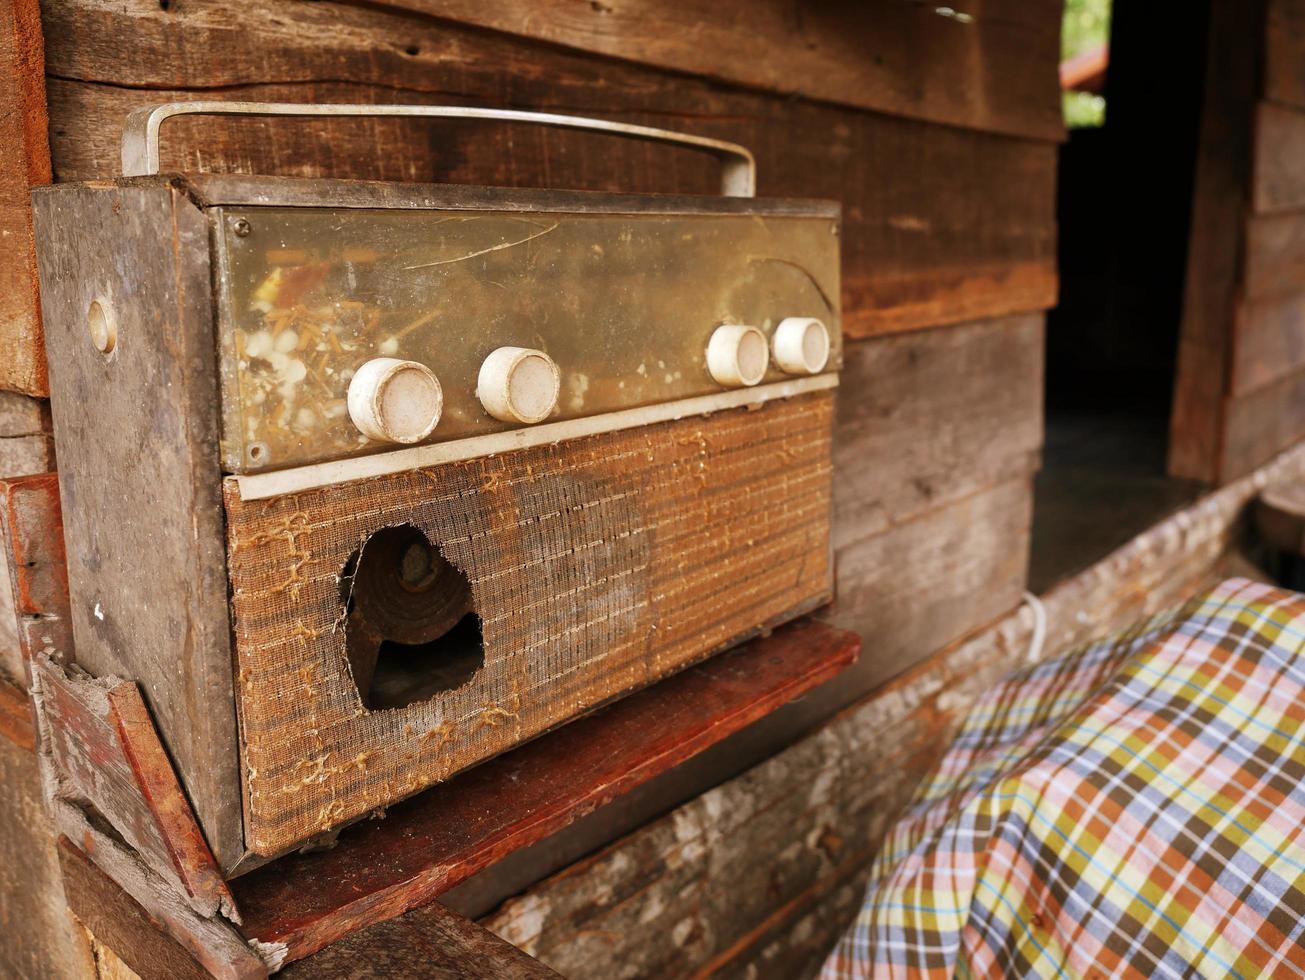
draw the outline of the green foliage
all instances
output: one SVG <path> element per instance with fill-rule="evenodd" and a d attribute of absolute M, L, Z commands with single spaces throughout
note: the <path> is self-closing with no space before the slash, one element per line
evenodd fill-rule
<path fill-rule="evenodd" d="M 1061 58 L 1066 60 L 1096 46 L 1108 43 L 1111 0 L 1066 0 L 1062 29 Z M 1066 125 L 1071 128 L 1103 126 L 1105 115 L 1105 99 L 1090 93 L 1064 93 L 1063 108 Z"/>

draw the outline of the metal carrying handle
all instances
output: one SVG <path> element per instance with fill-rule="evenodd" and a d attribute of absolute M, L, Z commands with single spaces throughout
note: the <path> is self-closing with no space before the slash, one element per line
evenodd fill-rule
<path fill-rule="evenodd" d="M 322 117 L 427 117 L 521 122 L 599 132 L 696 149 L 717 157 L 722 163 L 721 192 L 723 196 L 754 197 L 756 164 L 750 151 L 741 145 L 667 130 L 600 119 L 541 112 L 453 106 L 265 103 L 226 101 L 171 102 L 132 110 L 125 121 L 122 139 L 122 172 L 124 177 L 147 176 L 159 173 L 160 128 L 165 120 L 177 115 L 227 115 Z"/>

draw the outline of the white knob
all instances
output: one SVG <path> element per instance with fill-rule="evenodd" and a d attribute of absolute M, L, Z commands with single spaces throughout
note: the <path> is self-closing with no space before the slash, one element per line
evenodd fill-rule
<path fill-rule="evenodd" d="M 756 385 L 764 376 L 769 362 L 768 344 L 763 333 L 754 326 L 727 324 L 716 328 L 709 341 L 706 354 L 708 369 L 714 379 L 723 386 L 735 387 Z"/>
<path fill-rule="evenodd" d="M 772 343 L 775 361 L 784 372 L 797 375 L 816 374 L 824 369 L 828 360 L 831 344 L 828 330 L 820 319 L 805 317 L 791 317 L 781 320 L 774 333 Z"/>
<path fill-rule="evenodd" d="M 558 401 L 560 385 L 560 372 L 551 358 L 543 351 L 514 347 L 499 347 L 486 357 L 478 373 L 477 396 L 487 412 L 499 421 L 532 424 L 542 421 L 554 411 Z"/>
<path fill-rule="evenodd" d="M 434 430 L 440 419 L 443 406 L 442 387 L 430 368 L 418 362 L 383 357 L 370 360 L 361 366 L 350 381 L 347 403 L 351 419 L 362 434 L 373 440 L 409 444 L 421 441 Z"/>

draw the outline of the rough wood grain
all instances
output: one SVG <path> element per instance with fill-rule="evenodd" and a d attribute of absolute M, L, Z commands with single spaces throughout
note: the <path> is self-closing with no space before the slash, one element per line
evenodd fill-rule
<path fill-rule="evenodd" d="M 947 331 L 918 332 L 845 346 L 835 434 L 835 548 L 879 534 L 920 514 L 1032 471 L 1042 442 L 1043 320 L 1033 315 L 963 325 Z"/>
<path fill-rule="evenodd" d="M 948 505 L 925 512 L 887 532 L 844 545 L 835 553 L 836 599 L 832 608 L 819 614 L 824 621 L 860 634 L 864 645 L 857 665 L 838 685 L 850 697 L 859 695 L 948 644 L 1007 613 L 1018 604 L 1026 583 L 1032 510 L 1032 471 L 1026 469 L 1022 475 Z"/>
<path fill-rule="evenodd" d="M 207 222 L 181 192 L 163 182 L 126 188 L 49 188 L 35 195 L 44 318 L 51 359 L 52 412 L 63 465 L 59 473 L 77 660 L 92 674 L 138 681 L 210 845 L 220 860 L 235 861 L 243 849 L 222 523 Z M 87 339 L 86 312 L 96 297 L 106 298 L 118 316 L 119 341 L 112 358 L 104 358 Z M 141 575 L 140 559 L 148 554 L 164 576 Z M 87 415 L 113 424 L 82 425 Z"/>
<path fill-rule="evenodd" d="M 0 673 L 25 686 L 28 678 L 27 662 L 38 651 L 65 663 L 71 661 L 72 641 L 67 573 L 57 475 L 47 473 L 0 481 L 0 556 L 3 560 L 1 588 L 11 597 L 15 647 L 12 651 L 0 650 Z"/>
<path fill-rule="evenodd" d="M 972 2 L 959 14 L 926 5 L 889 2 L 812 6 L 785 0 L 661 3 L 639 0 L 612 3 L 530 2 L 483 4 L 468 0 L 392 0 L 388 5 L 435 17 L 516 34 L 536 40 L 730 82 L 940 123 L 1047 140 L 1061 139 L 1063 128 L 1055 78 L 1059 49 L 1059 5 L 1043 0 L 1033 3 L 990 0 Z"/>
<path fill-rule="evenodd" d="M 50 155 L 48 142 L 41 16 L 37 0 L 10 0 L 0 5 L 0 351 L 0 388 L 39 396 L 48 393 L 42 336 L 29 194 L 31 187 L 50 182 Z"/>
<path fill-rule="evenodd" d="M 731 89 L 679 75 L 381 9 L 324 2 L 271 7 L 246 0 L 235 6 L 199 0 L 162 10 L 156 2 L 109 3 L 104 0 L 59 0 L 45 9 L 55 170 L 62 181 L 116 174 L 121 119 L 132 107 L 173 98 L 243 98 L 300 101 L 423 102 L 500 105 L 612 117 L 740 141 L 757 153 L 761 195 L 833 198 L 844 204 L 844 332 L 853 337 L 1041 309 L 1055 302 L 1054 146 Z M 392 121 L 244 121 L 176 120 L 165 129 L 164 165 L 171 168 L 660 192 L 715 193 L 713 165 L 679 150 L 532 127 Z"/>
<path fill-rule="evenodd" d="M 0 945 L 0 976 L 16 978 L 37 977 L 64 980 L 84 980 L 83 960 L 67 911 L 55 849 L 55 832 L 44 805 L 37 759 L 30 745 L 10 740 L 10 732 L 0 720 L 0 931 L 4 938 Z M 8 718 L 11 711 L 21 710 L 30 735 L 30 703 L 24 692 L 3 689 L 0 718 Z"/>
<path fill-rule="evenodd" d="M 558 974 L 475 923 L 436 902 L 358 931 L 306 959 L 291 964 L 278 974 L 288 980 L 330 977 L 345 977 L 362 980 L 435 978 L 439 980 L 469 980 L 490 977 L 500 980 L 559 980 Z"/>
<path fill-rule="evenodd" d="M 225 919 L 203 917 L 184 901 L 175 885 L 151 871 L 111 828 L 93 811 L 76 806 L 53 795 L 51 789 L 52 774 L 47 756 L 42 755 L 42 773 L 48 818 L 53 832 L 67 837 L 111 879 L 149 914 L 152 920 L 178 942 L 213 976 L 222 980 L 263 980 L 280 962 L 281 950 L 248 944 Z"/>
<path fill-rule="evenodd" d="M 549 834 L 699 752 L 842 671 L 856 654 L 856 638 L 817 623 L 792 625 L 686 671 L 390 809 L 384 820 L 347 829 L 332 850 L 289 856 L 231 882 L 247 934 L 265 943 L 286 944 L 288 960 L 298 959 L 366 925 L 418 907 L 498 859 Z"/>
<path fill-rule="evenodd" d="M 1023 662 L 1032 631 L 1032 614 L 1021 609 L 989 629 L 939 652 L 835 718 L 817 733 L 504 904 L 482 924 L 569 977 L 702 976 L 810 976 L 857 908 L 868 865 L 883 835 L 948 741 L 971 702 L 1005 672 Z M 1266 483 L 1305 475 L 1305 449 L 1298 449 L 1177 514 L 1043 597 L 1048 616 L 1046 656 L 1113 630 L 1185 598 L 1211 583 L 1240 534 L 1245 506 Z"/>
<path fill-rule="evenodd" d="M 143 980 L 209 980 L 212 975 L 137 902 L 65 837 L 61 837 L 57 844 L 58 859 L 69 909 L 83 927 L 91 933 L 97 946 L 108 947 L 109 956 L 97 955 L 97 972 L 100 977 L 121 975 L 121 964 Z"/>
<path fill-rule="evenodd" d="M 94 808 L 155 872 L 168 879 L 201 916 L 236 915 L 233 901 L 196 823 L 135 684 L 118 680 L 90 678 L 66 672 L 47 656 L 38 655 L 32 661 L 33 683 L 42 715 L 42 728 L 59 798 Z"/>
<path fill-rule="evenodd" d="M 16 392 L 0 391 L 0 478 L 18 477 L 54 470 L 54 450 L 48 404 L 45 400 L 29 397 Z M 6 254 L 0 246 L 0 255 Z"/>
<path fill-rule="evenodd" d="M 1228 376 L 1232 327 L 1240 282 L 1250 192 L 1253 142 L 1252 121 L 1259 92 L 1258 52 L 1264 29 L 1264 0 L 1215 0 L 1211 3 L 1202 117 L 1199 131 L 1186 280 L 1173 401 L 1168 469 L 1170 475 L 1213 483 L 1220 479 L 1223 427 L 1223 400 Z M 1229 37 L 1249 39 L 1244 43 L 1228 44 Z"/>

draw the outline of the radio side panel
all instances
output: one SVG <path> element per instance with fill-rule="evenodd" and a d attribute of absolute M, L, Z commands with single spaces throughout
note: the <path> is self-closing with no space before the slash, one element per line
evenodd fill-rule
<path fill-rule="evenodd" d="M 222 867 L 230 867 L 243 852 L 231 643 L 219 465 L 218 402 L 208 220 L 180 188 L 164 178 L 111 185 L 60 185 L 34 193 L 42 308 L 50 374 L 77 664 L 97 676 L 116 675 L 139 683 L 213 851 Z"/>

